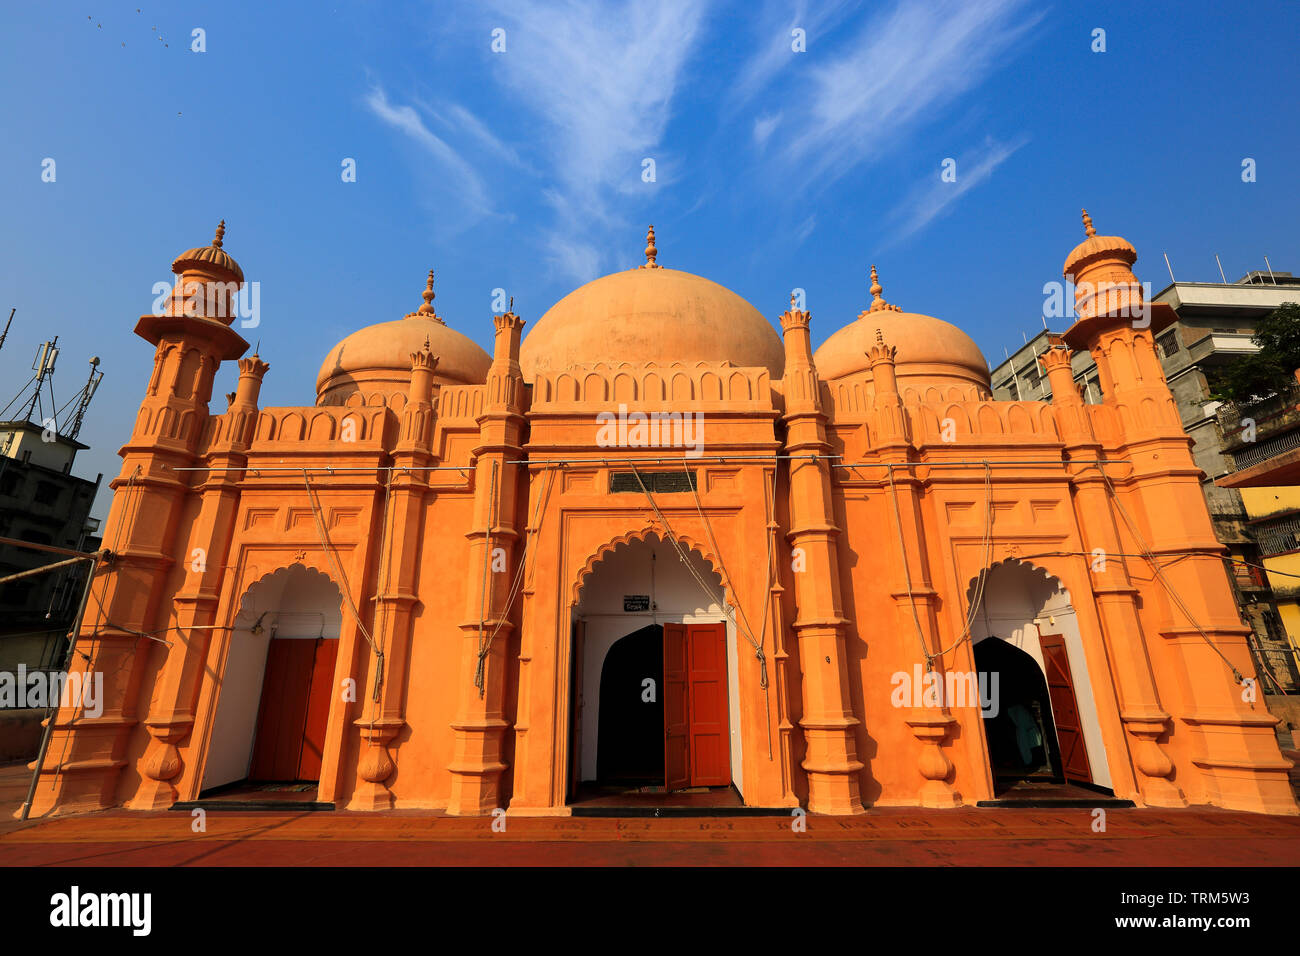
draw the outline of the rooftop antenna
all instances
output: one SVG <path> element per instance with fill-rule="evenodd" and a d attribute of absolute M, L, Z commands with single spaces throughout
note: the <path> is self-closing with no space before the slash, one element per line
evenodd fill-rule
<path fill-rule="evenodd" d="M 89 361 L 91 368 L 89 377 L 86 384 L 75 399 L 77 406 L 67 437 L 75 440 L 83 423 L 84 416 L 90 402 L 102 379 L 104 373 L 98 369 L 100 362 L 99 356 L 93 356 Z"/>
<path fill-rule="evenodd" d="M 1047 320 L 1044 314 L 1041 318 L 1044 330 L 1047 331 L 1048 329 Z"/>
<path fill-rule="evenodd" d="M 26 418 L 30 421 L 38 406 L 41 390 L 47 376 L 52 376 L 59 351 L 57 347 L 58 335 L 53 340 L 43 343 L 32 367 L 36 372 L 36 386 L 28 410 Z"/>
<path fill-rule="evenodd" d="M 1163 255 L 1171 279 L 1171 283 L 1176 283 L 1168 255 L 1165 252 Z"/>
<path fill-rule="evenodd" d="M 1277 283 L 1267 256 L 1265 255 L 1264 257 L 1269 273 L 1274 285 L 1278 284 Z"/>
<path fill-rule="evenodd" d="M 1215 253 L 1215 258 L 1220 272 L 1222 281 L 1225 285 L 1227 284 L 1226 280 L 1219 256 Z"/>
<path fill-rule="evenodd" d="M 13 318 L 16 311 L 16 307 L 13 307 L 4 329 L 3 333 L 0 333 L 0 348 L 3 348 L 4 340 L 5 342 Z"/>

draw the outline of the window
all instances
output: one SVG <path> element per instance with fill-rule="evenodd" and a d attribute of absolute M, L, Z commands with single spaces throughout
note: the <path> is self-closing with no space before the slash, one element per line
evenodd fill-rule
<path fill-rule="evenodd" d="M 652 493 L 679 493 L 692 491 L 697 488 L 696 471 L 677 470 L 672 471 L 640 472 L 640 483 L 635 472 L 612 472 L 610 476 L 610 493 L 641 492 L 643 483 L 646 490 Z"/>
<path fill-rule="evenodd" d="M 17 495 L 21 487 L 22 477 L 17 471 L 7 470 L 0 474 L 0 495 L 11 496 Z"/>
<path fill-rule="evenodd" d="M 1167 357 L 1176 353 L 1179 349 L 1178 339 L 1175 330 L 1170 330 L 1156 339 L 1156 343 L 1160 351 L 1161 357 Z"/>
<path fill-rule="evenodd" d="M 42 481 L 38 481 L 34 495 L 34 501 L 39 504 L 52 506 L 58 503 L 60 495 L 60 490 L 58 486 L 50 482 Z"/>

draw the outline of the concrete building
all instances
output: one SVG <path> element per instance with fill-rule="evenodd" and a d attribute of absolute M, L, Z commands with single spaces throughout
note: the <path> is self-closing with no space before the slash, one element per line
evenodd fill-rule
<path fill-rule="evenodd" d="M 45 429 L 29 420 L 0 421 L 0 537 L 82 551 L 97 550 L 99 522 L 89 517 L 103 475 L 97 475 L 94 481 L 72 474 L 76 454 L 88 445 Z M 60 667 L 67 634 L 78 604 L 87 569 L 86 564 L 0 584 L 0 670 L 11 670 L 20 663 L 30 667 Z M 58 555 L 0 543 L 0 577 L 59 561 Z"/>
<path fill-rule="evenodd" d="M 1273 591 L 1264 571 L 1255 518 L 1237 488 L 1216 485 L 1218 479 L 1235 472 L 1237 465 L 1225 449 L 1220 419 L 1220 403 L 1211 398 L 1210 378 L 1216 368 L 1257 349 L 1252 340 L 1255 324 L 1283 303 L 1300 299 L 1300 279 L 1287 272 L 1253 272 L 1232 283 L 1174 282 L 1152 297 L 1152 302 L 1170 306 L 1179 318 L 1154 338 L 1160 363 L 1187 434 L 1193 439 L 1192 458 L 1205 474 L 1201 483 L 1217 539 L 1227 547 L 1234 591 L 1241 616 L 1253 628 L 1252 653 L 1267 666 L 1266 689 L 1293 692 L 1300 687 L 1294 644 L 1300 636 L 1300 608 L 1294 625 L 1288 627 L 1275 603 Z M 1051 400 L 1051 385 L 1037 360 L 1059 336 L 1044 329 L 992 370 L 993 395 L 999 400 Z M 1086 403 L 1101 402 L 1101 386 L 1097 367 L 1088 351 L 1075 351 L 1071 365 L 1074 383 Z M 1276 677 L 1277 687 L 1268 686 L 1268 672 Z M 1293 581 L 1285 588 L 1295 592 Z"/>

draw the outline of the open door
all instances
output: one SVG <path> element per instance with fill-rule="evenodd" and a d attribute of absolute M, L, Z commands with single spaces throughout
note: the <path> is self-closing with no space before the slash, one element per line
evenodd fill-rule
<path fill-rule="evenodd" d="M 248 778 L 257 781 L 319 780 L 337 651 L 338 639 L 273 638 L 269 643 L 267 663 L 263 684 L 254 751 Z"/>
<path fill-rule="evenodd" d="M 1090 770 L 1064 638 L 1059 635 L 1040 635 L 1039 640 L 1042 649 L 1048 689 L 1064 776 L 1068 780 L 1092 783 Z"/>
<path fill-rule="evenodd" d="M 729 743 L 729 721 L 726 665 L 725 626 L 720 623 L 687 626 L 689 709 L 691 786 L 728 786 L 731 782 Z"/>
<path fill-rule="evenodd" d="M 663 629 L 664 666 L 663 682 L 665 742 L 664 753 L 666 790 L 671 791 L 684 788 L 690 785 L 689 731 L 690 725 L 688 706 L 688 651 L 686 626 L 678 623 L 664 623 Z"/>
<path fill-rule="evenodd" d="M 726 786 L 731 784 L 728 697 L 724 624 L 664 624 L 664 679 L 665 773 L 666 790 L 671 791 L 687 787 Z"/>

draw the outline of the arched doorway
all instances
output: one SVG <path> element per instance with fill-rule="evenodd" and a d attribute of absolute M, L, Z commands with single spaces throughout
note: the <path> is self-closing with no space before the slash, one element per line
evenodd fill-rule
<path fill-rule="evenodd" d="M 973 649 L 978 673 L 998 676 L 998 699 L 984 709 L 983 718 L 989 760 L 995 783 L 995 794 L 1007 790 L 1019 782 L 1036 778 L 1063 781 L 1060 753 L 1046 681 L 1036 662 L 1028 654 L 1002 639 L 990 636 L 978 642 Z"/>
<path fill-rule="evenodd" d="M 599 683 L 599 714 L 597 756 L 597 783 L 603 786 L 651 786 L 664 784 L 664 701 L 661 691 L 663 684 L 663 626 L 649 625 L 620 638 L 610 648 L 604 660 Z"/>
<path fill-rule="evenodd" d="M 203 792 L 242 781 L 317 784 L 324 759 L 323 745 L 333 693 L 341 614 L 342 595 L 333 581 L 324 573 L 296 564 L 260 578 L 245 592 L 230 635 L 225 664 L 217 680 L 217 702 L 201 786 Z"/>
<path fill-rule="evenodd" d="M 992 706 L 985 710 L 984 728 L 990 769 L 997 798 L 1016 790 L 1027 792 L 1021 784 L 1036 779 L 1109 789 L 1111 782 L 1079 621 L 1062 581 L 1033 565 L 1010 559 L 989 567 L 983 579 L 983 595 L 971 631 L 976 669 L 984 675 L 980 684 L 998 688 Z M 967 597 L 975 593 L 975 580 Z M 1031 744 L 1036 735 L 1042 743 Z"/>
<path fill-rule="evenodd" d="M 719 577 L 699 552 L 688 550 L 689 568 L 671 542 L 651 534 L 619 544 L 602 556 L 583 581 L 574 609 L 572 694 L 570 718 L 570 803 L 583 793 L 610 788 L 658 794 L 724 788 L 738 798 L 731 784 L 742 779 L 734 628 L 722 610 L 723 591 Z"/>

